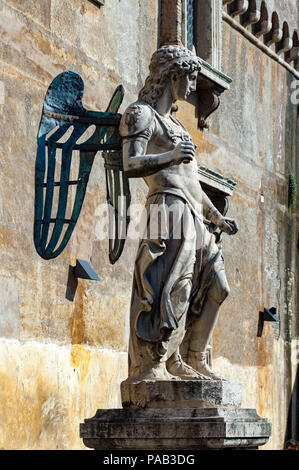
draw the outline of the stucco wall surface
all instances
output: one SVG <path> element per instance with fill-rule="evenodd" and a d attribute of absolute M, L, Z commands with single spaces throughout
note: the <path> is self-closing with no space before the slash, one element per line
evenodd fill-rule
<path fill-rule="evenodd" d="M 127 243 L 123 256 L 116 265 L 110 266 L 108 258 L 108 241 L 100 239 L 98 235 L 102 228 L 102 204 L 107 204 L 103 162 L 99 154 L 96 158 L 81 214 L 70 242 L 59 258 L 48 261 L 42 260 L 35 251 L 33 239 L 34 193 L 34 171 L 37 133 L 45 93 L 52 79 L 64 70 L 73 70 L 81 75 L 85 83 L 84 106 L 91 109 L 105 110 L 116 86 L 122 82 L 126 92 L 122 111 L 135 97 L 147 72 L 148 61 L 157 44 L 157 4 L 149 0 L 112 0 L 100 8 L 88 0 L 0 0 L 0 78 L 4 91 L 4 99 L 0 106 L 0 297 L 0 347 L 1 351 L 0 400 L 0 447 L 5 449 L 85 448 L 79 437 L 79 424 L 85 417 L 93 415 L 98 407 L 121 407 L 119 383 L 127 377 L 128 320 L 133 263 L 136 247 L 135 242 Z M 74 266 L 77 258 L 88 260 L 101 279 L 97 282 L 78 279 L 77 287 L 69 275 L 70 265 Z M 134 197 L 145 197 L 134 181 L 131 189 Z"/>

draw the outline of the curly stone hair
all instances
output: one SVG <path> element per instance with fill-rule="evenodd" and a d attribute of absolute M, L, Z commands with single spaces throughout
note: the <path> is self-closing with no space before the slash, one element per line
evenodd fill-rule
<path fill-rule="evenodd" d="M 200 70 L 202 65 L 200 58 L 195 55 L 194 52 L 183 46 L 177 45 L 167 45 L 158 49 L 152 56 L 149 68 L 150 72 L 149 76 L 146 79 L 145 84 L 139 93 L 139 100 L 146 102 L 155 109 L 157 101 L 162 95 L 169 79 L 172 74 L 177 74 L 178 76 Z"/>

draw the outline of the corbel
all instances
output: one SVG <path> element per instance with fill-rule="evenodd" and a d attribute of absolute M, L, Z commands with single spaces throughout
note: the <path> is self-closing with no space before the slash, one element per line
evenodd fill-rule
<path fill-rule="evenodd" d="M 198 99 L 198 126 L 201 130 L 206 129 L 210 127 L 207 121 L 208 117 L 218 108 L 220 104 L 220 100 L 215 91 L 211 88 L 203 88 L 199 90 Z"/>
<path fill-rule="evenodd" d="M 249 0 L 234 0 L 233 2 L 228 5 L 228 13 L 233 17 L 240 15 L 241 15 L 247 11 L 249 6 Z"/>
<path fill-rule="evenodd" d="M 295 69 L 298 65 L 299 53 L 299 46 L 298 35 L 297 31 L 294 31 L 292 39 L 293 39 L 293 42 L 292 47 L 285 55 L 285 61 L 289 63 L 294 62 L 294 65 Z"/>
<path fill-rule="evenodd" d="M 253 34 L 257 37 L 264 36 L 262 35 L 268 34 L 272 27 L 272 22 L 268 19 L 266 20 L 260 21 L 257 23 L 253 25 Z"/>
<path fill-rule="evenodd" d="M 293 45 L 293 41 L 289 34 L 289 29 L 288 25 L 285 21 L 283 27 L 283 34 L 281 40 L 275 44 L 275 49 L 277 54 L 279 55 L 285 52 L 287 52 L 291 50 Z"/>
<path fill-rule="evenodd" d="M 268 11 L 266 6 L 263 2 L 261 8 L 261 13 L 259 21 L 252 26 L 252 33 L 257 37 L 263 36 L 264 35 L 270 32 L 272 27 L 272 22 L 269 18 Z"/>
<path fill-rule="evenodd" d="M 264 41 L 267 46 L 271 46 L 271 44 L 279 42 L 282 38 L 283 36 L 283 32 L 281 28 L 280 28 L 278 16 L 276 12 L 274 12 L 272 16 L 272 27 L 268 34 L 267 33 L 264 37 Z"/>
<path fill-rule="evenodd" d="M 261 11 L 259 7 L 257 6 L 256 1 L 257 0 L 253 0 L 249 2 L 249 7 L 247 11 L 240 17 L 240 23 L 245 27 L 249 26 L 249 25 L 257 23 L 260 19 L 261 15 Z"/>
<path fill-rule="evenodd" d="M 232 79 L 209 64 L 202 60 L 202 67 L 198 75 L 197 85 L 198 105 L 198 127 L 202 130 L 209 127 L 207 120 L 210 115 L 219 107 L 220 101 L 219 97 L 225 90 L 229 89 Z"/>
<path fill-rule="evenodd" d="M 287 62 L 290 63 L 292 62 L 296 63 L 298 61 L 299 57 L 299 47 L 298 45 L 296 46 L 293 45 L 292 49 L 288 52 L 286 59 Z"/>

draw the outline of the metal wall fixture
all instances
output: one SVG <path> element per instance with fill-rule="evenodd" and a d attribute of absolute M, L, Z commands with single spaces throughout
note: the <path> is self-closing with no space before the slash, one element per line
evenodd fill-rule
<path fill-rule="evenodd" d="M 101 6 L 105 5 L 105 0 L 91 0 L 93 4 L 94 3 L 98 5 Z"/>
<path fill-rule="evenodd" d="M 274 322 L 279 323 L 280 321 L 276 314 L 278 310 L 274 307 L 271 308 L 264 308 L 264 311 L 259 313 L 258 332 L 256 336 L 261 337 L 262 335 L 264 324 L 264 322 Z"/>
<path fill-rule="evenodd" d="M 102 155 L 105 160 L 106 184 L 107 196 L 110 218 L 109 258 L 112 265 L 120 257 L 125 243 L 125 237 L 121 239 L 113 226 L 121 220 L 121 233 L 125 232 L 129 222 L 127 212 L 130 202 L 130 191 L 128 181 L 123 171 L 121 153 L 122 144 L 119 132 L 119 123 L 122 116 L 117 112 L 123 100 L 124 90 L 121 85 L 117 87 L 108 106 L 106 112 L 91 111 L 84 108 L 82 102 L 84 87 L 83 79 L 76 73 L 71 71 L 66 71 L 55 78 L 49 86 L 44 102 L 37 140 L 37 149 L 35 169 L 35 202 L 34 225 L 34 242 L 37 253 L 46 260 L 57 257 L 67 245 L 77 222 L 83 203 L 90 174 L 97 151 L 106 151 Z M 71 175 L 75 172 L 74 163 L 75 151 L 79 151 L 79 161 L 77 173 L 77 177 L 72 179 Z M 77 143 L 91 126 L 95 128 L 91 136 L 83 143 Z M 126 202 L 122 207 L 118 207 L 117 202 L 120 198 Z M 74 201 L 72 204 L 71 187 L 75 188 Z"/>
<path fill-rule="evenodd" d="M 99 281 L 100 279 L 91 266 L 87 261 L 79 259 L 76 260 L 76 265 L 73 269 L 73 273 L 75 278 L 80 278 L 90 280 L 94 280 Z"/>

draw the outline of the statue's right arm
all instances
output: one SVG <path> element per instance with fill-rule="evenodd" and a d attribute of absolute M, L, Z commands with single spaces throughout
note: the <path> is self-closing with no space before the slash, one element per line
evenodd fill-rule
<path fill-rule="evenodd" d="M 153 109 L 147 104 L 136 102 L 129 106 L 122 117 L 120 124 L 120 134 L 123 139 L 123 164 L 125 173 L 129 177 L 146 177 L 172 165 L 178 165 L 183 161 L 187 163 L 192 160 L 195 151 L 194 146 L 191 142 L 182 142 L 171 150 L 156 154 L 146 154 L 148 141 L 155 138 L 155 122 Z"/>
<path fill-rule="evenodd" d="M 129 177 L 143 177 L 148 176 L 170 166 L 180 164 L 182 161 L 187 162 L 191 161 L 194 155 L 194 145 L 190 142 L 182 142 L 172 150 L 158 154 L 146 154 L 147 144 L 148 142 L 146 138 L 140 137 L 138 138 L 127 138 L 123 139 L 123 164 L 125 173 Z"/>

